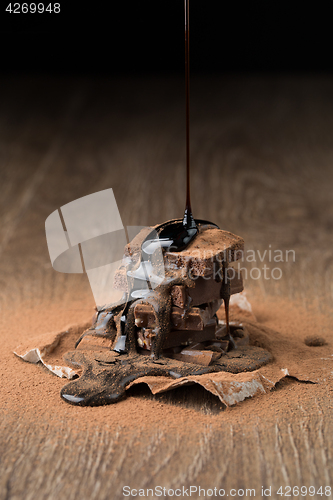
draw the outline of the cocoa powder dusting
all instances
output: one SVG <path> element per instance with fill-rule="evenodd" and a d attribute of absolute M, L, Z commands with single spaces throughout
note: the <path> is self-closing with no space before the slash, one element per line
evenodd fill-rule
<path fill-rule="evenodd" d="M 330 318 L 323 315 L 319 316 L 312 311 L 306 311 L 299 305 L 282 300 L 267 299 L 252 304 L 257 323 L 253 321 L 248 322 L 251 334 L 251 343 L 270 350 L 274 342 L 275 359 L 281 367 L 298 373 L 300 380 L 303 372 L 305 378 L 308 374 L 319 380 L 317 384 L 303 384 L 290 379 L 268 394 L 247 400 L 224 411 L 223 405 L 214 397 L 214 408 L 218 408 L 218 412 L 208 410 L 204 413 L 199 409 L 203 407 L 202 393 L 196 385 L 186 389 L 193 397 L 197 392 L 197 401 L 190 410 L 179 403 L 179 391 L 167 395 L 153 396 L 146 390 L 139 387 L 130 390 L 127 398 L 114 405 L 91 408 L 87 407 L 82 408 L 70 406 L 59 398 L 59 391 L 66 381 L 51 374 L 39 365 L 33 365 L 18 359 L 12 352 L 19 343 L 24 344 L 28 338 L 48 331 L 60 329 L 70 322 L 82 322 L 82 318 L 90 319 L 92 307 L 61 309 L 54 304 L 38 309 L 30 309 L 5 312 L 1 318 L 2 344 L 1 380 L 3 389 L 0 395 L 0 403 L 3 413 L 16 418 L 24 416 L 24 420 L 28 426 L 30 420 L 57 425 L 65 420 L 74 432 L 98 426 L 113 429 L 120 425 L 124 432 L 131 432 L 135 429 L 147 430 L 157 427 L 166 427 L 170 430 L 198 432 L 204 422 L 217 427 L 230 420 L 240 423 L 258 418 L 266 425 L 274 415 L 294 410 L 303 398 L 324 397 L 330 389 L 321 376 L 325 369 L 330 371 L 329 361 L 324 360 L 332 355 L 332 345 L 330 338 L 332 323 Z M 304 345 L 304 338 L 318 332 L 327 345 L 311 347 Z M 299 354 L 290 357 L 286 349 L 287 340 L 291 343 Z M 270 332 L 279 332 L 279 336 L 273 336 Z M 62 350 L 66 350 L 68 346 L 64 345 Z"/>

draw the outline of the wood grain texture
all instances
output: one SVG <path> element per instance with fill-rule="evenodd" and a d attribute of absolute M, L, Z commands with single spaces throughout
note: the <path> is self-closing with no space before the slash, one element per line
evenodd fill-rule
<path fill-rule="evenodd" d="M 112 187 L 124 225 L 152 225 L 165 220 L 182 216 L 185 203 L 185 144 L 183 82 L 182 78 L 119 79 L 115 80 L 7 78 L 0 81 L 0 169 L 1 181 L 0 220 L 0 302 L 3 339 L 12 313 L 31 308 L 47 320 L 47 307 L 51 302 L 77 320 L 79 310 L 90 312 L 94 306 L 87 276 L 56 273 L 50 265 L 44 231 L 45 218 L 60 206 L 84 195 Z M 196 388 L 154 397 L 142 388 L 131 389 L 129 398 L 147 400 L 171 408 L 183 423 L 181 428 L 169 428 L 167 421 L 149 430 L 138 425 L 131 428 L 91 425 L 85 430 L 76 430 L 64 419 L 60 425 L 41 418 L 28 425 L 24 414 L 10 414 L 4 407 L 0 428 L 0 499 L 123 498 L 122 487 L 151 488 L 157 485 L 168 488 L 196 485 L 206 488 L 255 488 L 259 497 L 262 487 L 330 485 L 332 480 L 332 417 L 331 382 L 320 387 L 308 386 L 306 399 L 298 397 L 299 383 L 289 379 L 270 395 L 272 408 L 265 419 L 260 415 L 260 402 L 246 401 L 236 408 L 224 410 L 217 400 Z M 266 250 L 295 250 L 296 261 L 278 263 L 284 273 L 281 280 L 247 279 L 245 285 L 252 302 L 285 296 L 320 314 L 333 314 L 333 259 L 332 240 L 333 218 L 332 188 L 333 184 L 333 80 L 327 77 L 277 77 L 217 77 L 194 79 L 191 85 L 191 111 L 192 205 L 195 217 L 209 219 L 245 239 L 246 247 L 262 254 Z M 243 262 L 249 273 L 253 267 L 273 266 L 267 259 L 259 263 Z M 201 418 L 201 424 L 196 428 L 190 423 L 192 411 Z M 323 321 L 323 327 L 328 334 L 333 325 Z M 6 340 L 3 345 L 7 353 L 12 345 Z"/>

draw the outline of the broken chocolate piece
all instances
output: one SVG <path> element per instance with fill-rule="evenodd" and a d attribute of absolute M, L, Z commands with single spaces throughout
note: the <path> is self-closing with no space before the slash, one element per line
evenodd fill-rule
<path fill-rule="evenodd" d="M 174 305 L 182 309 L 186 308 L 188 304 L 188 297 L 187 288 L 183 285 L 176 285 L 171 288 L 171 292 L 170 293 L 173 305 Z"/>
<path fill-rule="evenodd" d="M 200 232 L 193 241 L 181 253 L 175 252 L 165 252 L 164 257 L 166 269 L 183 269 L 189 277 L 203 276 L 202 277 L 210 276 L 217 272 L 216 267 L 220 267 L 223 262 L 232 262 L 241 258 L 244 250 L 244 240 L 232 233 L 214 228 Z"/>
<path fill-rule="evenodd" d="M 304 341 L 307 346 L 314 346 L 316 347 L 326 345 L 326 343 L 325 339 L 319 336 L 314 335 L 310 335 L 305 338 Z"/>
<path fill-rule="evenodd" d="M 242 292 L 244 289 L 242 271 L 238 271 L 237 269 L 229 268 L 227 272 L 228 274 L 228 278 L 230 282 L 230 295 L 231 295 Z"/>

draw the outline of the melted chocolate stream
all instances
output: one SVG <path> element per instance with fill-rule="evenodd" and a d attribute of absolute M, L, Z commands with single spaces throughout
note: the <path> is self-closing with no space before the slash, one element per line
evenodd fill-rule
<path fill-rule="evenodd" d="M 185 20 L 185 90 L 186 112 L 186 200 L 184 216 L 181 222 L 172 221 L 162 229 L 159 235 L 159 240 L 165 240 L 163 247 L 170 251 L 183 251 L 198 233 L 198 228 L 192 214 L 190 191 L 190 100 L 189 77 L 189 0 L 184 0 Z M 169 245 L 165 242 L 170 241 Z"/>
<path fill-rule="evenodd" d="M 183 222 L 186 227 L 194 222 L 192 214 L 190 194 L 190 85 L 189 62 L 189 0 L 184 0 L 185 22 L 185 90 L 186 112 L 186 204 L 184 218 Z"/>

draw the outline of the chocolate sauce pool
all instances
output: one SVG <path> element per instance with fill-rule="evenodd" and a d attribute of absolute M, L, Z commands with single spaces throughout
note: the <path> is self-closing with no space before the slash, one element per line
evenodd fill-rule
<path fill-rule="evenodd" d="M 185 92 L 186 114 L 186 202 L 184 216 L 182 222 L 172 221 L 168 224 L 160 226 L 162 229 L 159 235 L 159 239 L 170 243 L 169 247 L 167 247 L 168 243 L 162 246 L 169 251 L 183 251 L 198 233 L 198 228 L 192 214 L 190 190 L 190 110 L 189 69 L 189 0 L 184 0 L 185 20 Z"/>

